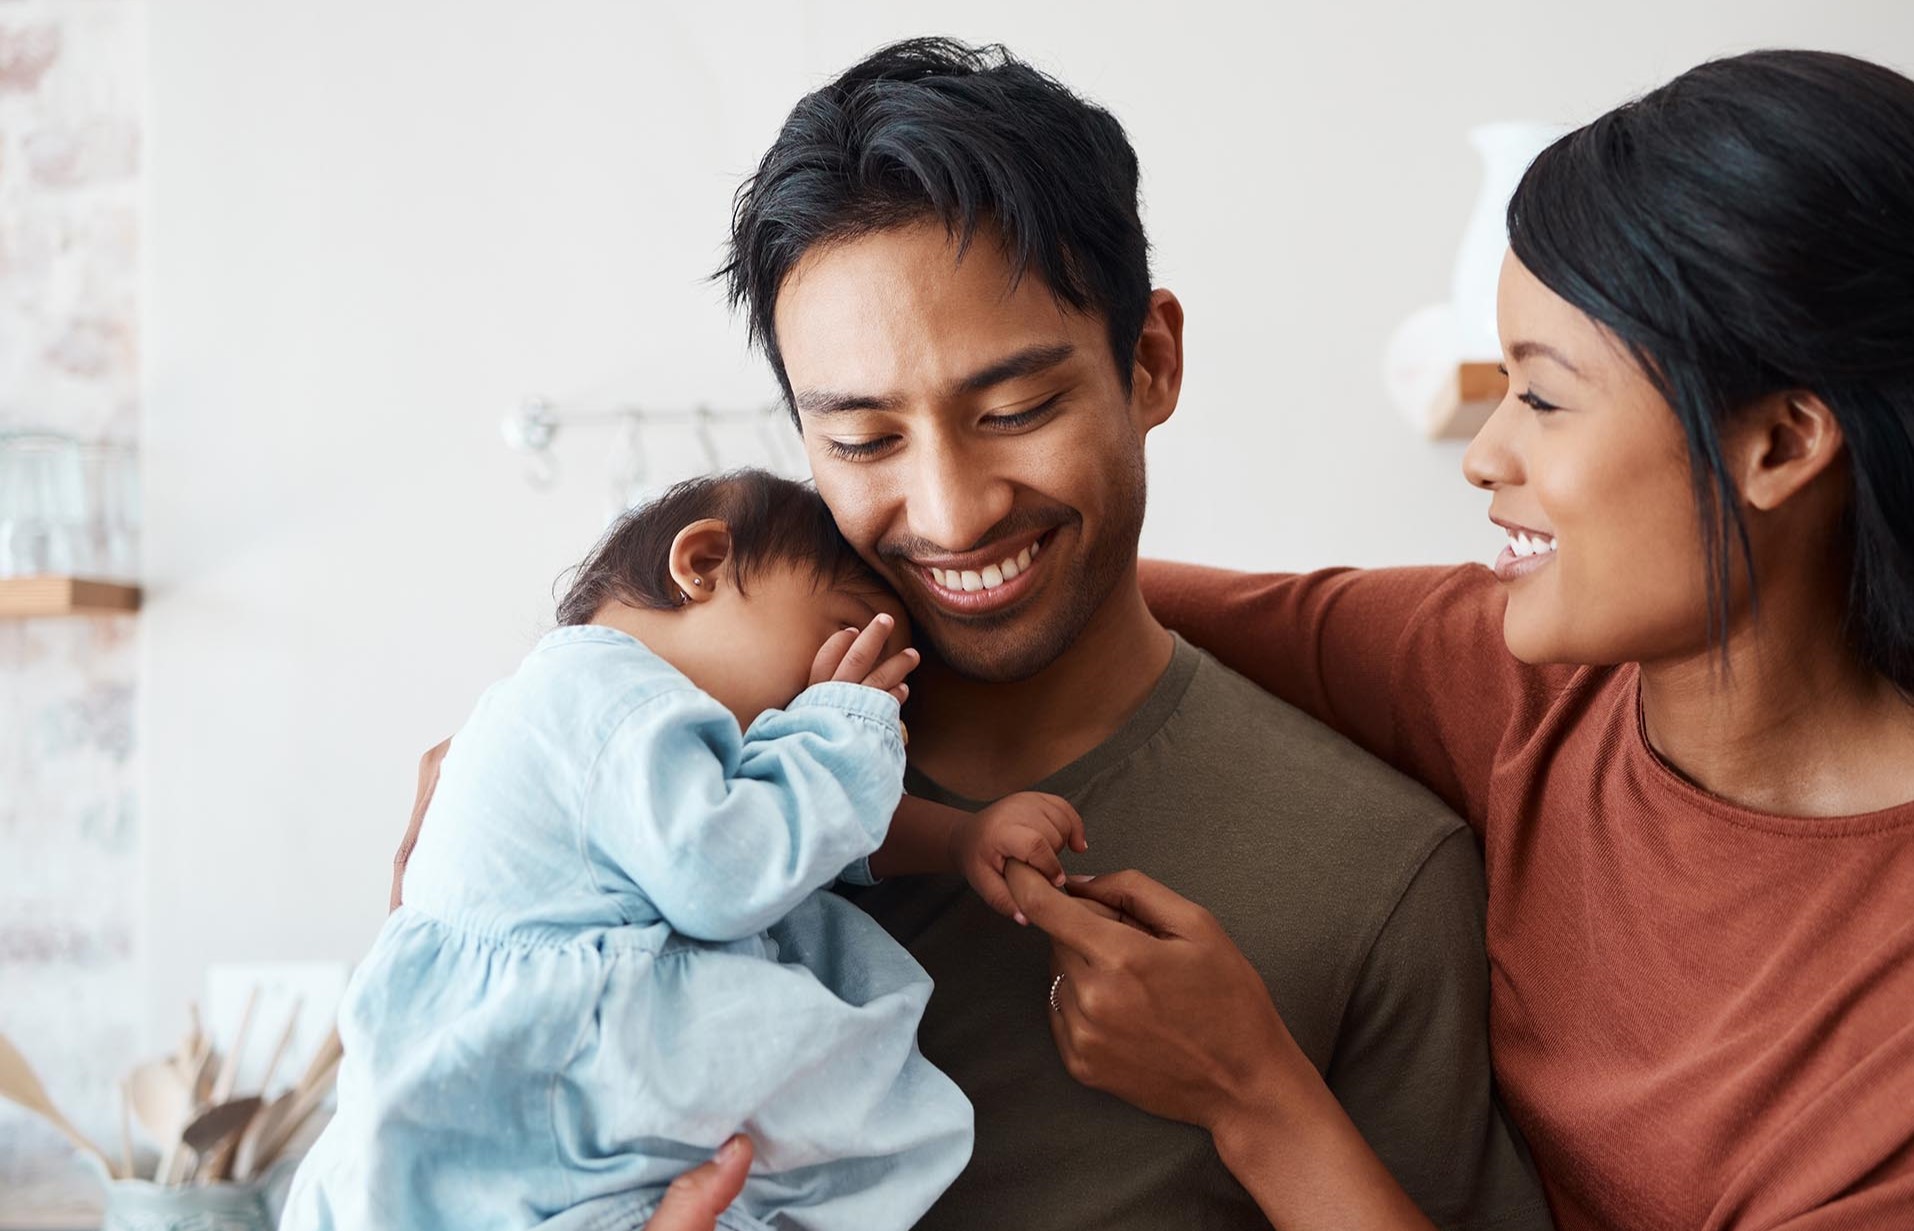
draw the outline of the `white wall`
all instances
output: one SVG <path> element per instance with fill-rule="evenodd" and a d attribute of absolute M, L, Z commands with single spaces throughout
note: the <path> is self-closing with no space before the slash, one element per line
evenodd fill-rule
<path fill-rule="evenodd" d="M 1489 551 L 1483 502 L 1458 478 L 1459 446 L 1422 443 L 1382 399 L 1382 342 L 1407 311 L 1441 297 L 1477 179 L 1465 128 L 1490 118 L 1584 119 L 1708 56 L 1767 44 L 1836 47 L 1914 69 L 1914 7 L 1899 0 L 1613 0 L 1598 6 L 1499 0 L 1253 6 L 1235 3 L 1045 5 L 982 0 L 958 12 L 922 1 L 686 5 L 468 0 L 259 5 L 239 0 L 170 0 L 151 9 L 151 222 L 145 305 L 150 606 L 143 618 L 147 1001 L 155 1038 L 169 1035 L 207 960 L 358 955 L 376 930 L 419 751 L 454 729 L 479 687 L 509 668 L 549 617 L 549 585 L 600 527 L 604 439 L 569 441 L 567 482 L 550 495 L 527 489 L 495 426 L 521 393 L 743 405 L 769 397 L 773 386 L 703 275 L 717 262 L 731 194 L 796 98 L 886 39 L 925 31 L 1004 41 L 1116 111 L 1139 149 L 1159 283 L 1178 290 L 1188 310 L 1188 378 L 1179 416 L 1153 440 L 1148 552 L 1245 566 L 1453 560 Z"/>

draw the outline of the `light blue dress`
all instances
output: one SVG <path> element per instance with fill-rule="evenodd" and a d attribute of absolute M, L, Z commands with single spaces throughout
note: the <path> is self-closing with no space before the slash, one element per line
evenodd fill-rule
<path fill-rule="evenodd" d="M 896 702 L 882 691 L 841 682 L 814 686 L 740 735 L 734 716 L 634 638 L 602 626 L 571 626 L 547 634 L 514 675 L 490 688 L 453 741 L 406 876 L 405 898 L 354 975 L 340 1013 L 339 1110 L 296 1175 L 282 1228 L 461 1228 L 637 1229 L 674 1178 L 742 1129 L 758 1148 L 751 1178 L 722 1227 L 874 1231 L 911 1226 L 969 1160 L 972 1108 L 953 1083 L 920 1056 L 915 1034 L 931 983 L 917 963 L 866 915 L 823 888 L 843 872 L 864 872 L 900 798 L 903 761 Z"/>

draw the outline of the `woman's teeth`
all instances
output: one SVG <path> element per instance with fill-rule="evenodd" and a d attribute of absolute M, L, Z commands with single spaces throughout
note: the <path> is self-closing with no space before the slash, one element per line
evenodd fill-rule
<path fill-rule="evenodd" d="M 933 567 L 928 570 L 936 584 L 948 590 L 969 592 L 997 588 L 1030 567 L 1031 563 L 1040 553 L 1041 542 L 1037 541 L 1016 555 L 979 570 L 949 570 Z"/>
<path fill-rule="evenodd" d="M 1527 535 L 1522 533 L 1510 533 L 1509 538 L 1509 547 L 1517 557 L 1522 558 L 1552 553 L 1556 550 L 1556 541 L 1552 537 Z"/>

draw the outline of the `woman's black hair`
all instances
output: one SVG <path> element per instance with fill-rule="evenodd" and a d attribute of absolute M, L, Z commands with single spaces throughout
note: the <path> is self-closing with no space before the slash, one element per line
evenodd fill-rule
<path fill-rule="evenodd" d="M 757 169 L 736 194 L 727 261 L 715 275 L 726 281 L 732 307 L 745 306 L 751 340 L 765 351 L 787 400 L 792 398 L 775 331 L 775 305 L 785 278 L 810 249 L 929 219 L 942 223 L 964 252 L 986 222 L 1003 245 L 1015 278 L 1033 267 L 1059 302 L 1075 310 L 1102 314 L 1122 388 L 1130 388 L 1134 353 L 1150 303 L 1148 245 L 1138 211 L 1138 160 L 1118 120 L 997 45 L 974 47 L 945 38 L 917 38 L 886 46 L 798 102 Z"/>
<path fill-rule="evenodd" d="M 1721 428 L 1737 411 L 1766 396 L 1800 390 L 1816 395 L 1833 411 L 1844 434 L 1852 480 L 1848 529 L 1847 635 L 1867 666 L 1914 696 L 1914 81 L 1881 65 L 1831 52 L 1761 51 L 1706 63 L 1555 142 L 1527 170 L 1506 215 L 1513 254 L 1541 283 L 1614 333 L 1668 401 L 1684 428 L 1710 566 L 1708 597 L 1714 635 L 1725 642 L 1737 558 L 1754 581 L 1747 532 L 1722 454 Z"/>
<path fill-rule="evenodd" d="M 812 487 L 761 470 L 747 469 L 680 482 L 654 500 L 623 513 L 573 573 L 556 611 L 559 625 L 587 624 L 606 602 L 616 600 L 638 607 L 668 609 L 682 605 L 682 594 L 670 571 L 670 549 L 680 529 L 712 517 L 726 522 L 731 540 L 726 576 L 743 591 L 752 575 L 770 565 L 805 567 L 819 583 L 858 579 L 873 587 L 882 584 L 841 535 L 827 506 Z"/>

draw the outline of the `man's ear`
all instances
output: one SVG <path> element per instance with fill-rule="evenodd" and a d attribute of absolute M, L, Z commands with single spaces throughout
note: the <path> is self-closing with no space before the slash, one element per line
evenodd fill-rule
<path fill-rule="evenodd" d="M 706 518 L 689 524 L 681 529 L 672 542 L 669 558 L 671 578 L 690 603 L 708 600 L 717 590 L 719 578 L 731 554 L 731 538 L 727 524 L 722 519 Z"/>
<path fill-rule="evenodd" d="M 1739 416 L 1730 438 L 1730 461 L 1743 500 L 1756 511 L 1773 512 L 1837 463 L 1844 449 L 1844 435 L 1835 414 L 1817 395 L 1804 391 L 1790 391 L 1765 398 Z"/>
<path fill-rule="evenodd" d="M 1176 409 L 1183 373 L 1183 310 L 1177 296 L 1165 289 L 1153 290 L 1134 355 L 1132 381 L 1132 397 L 1145 433 L 1166 421 Z"/>

